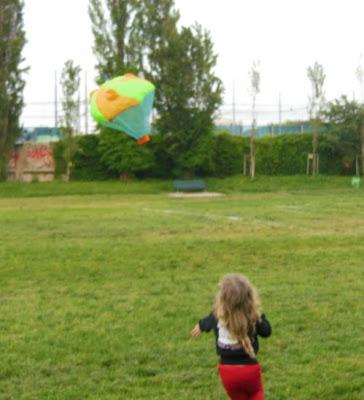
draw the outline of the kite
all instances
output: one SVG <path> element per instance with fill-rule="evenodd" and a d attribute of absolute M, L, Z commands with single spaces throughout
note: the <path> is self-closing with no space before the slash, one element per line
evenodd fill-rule
<path fill-rule="evenodd" d="M 150 115 L 152 110 L 155 90 L 155 86 L 150 82 L 131 74 L 127 74 L 107 81 L 98 89 L 91 93 L 91 114 L 95 121 L 101 125 L 121 131 L 127 134 L 137 140 L 140 145 L 150 141 L 151 126 L 150 125 Z"/>

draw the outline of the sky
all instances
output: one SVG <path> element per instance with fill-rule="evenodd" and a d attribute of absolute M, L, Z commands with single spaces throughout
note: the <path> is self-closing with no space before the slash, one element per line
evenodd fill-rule
<path fill-rule="evenodd" d="M 305 117 L 311 86 L 307 76 L 307 68 L 316 61 L 323 65 L 326 76 L 324 89 L 327 100 L 332 100 L 344 94 L 351 98 L 362 99 L 361 87 L 355 73 L 359 64 L 364 65 L 364 22 L 364 1 L 360 0 L 202 0 L 174 0 L 181 16 L 180 25 L 189 26 L 197 22 L 210 32 L 218 60 L 215 71 L 224 84 L 224 103 L 217 117 L 226 120 L 232 120 L 234 101 L 237 122 L 248 124 L 251 117 L 251 103 L 249 71 L 254 61 L 260 61 L 261 90 L 257 98 L 258 123 L 276 122 L 279 117 L 279 97 L 281 97 L 283 119 Z M 24 16 L 28 42 L 24 51 L 27 65 L 31 68 L 26 77 L 25 101 L 26 105 L 22 118 L 24 126 L 53 125 L 54 103 L 55 71 L 58 71 L 58 79 L 65 61 L 72 58 L 87 74 L 87 90 L 91 91 L 95 87 L 94 56 L 92 52 L 93 38 L 87 10 L 89 0 L 26 0 Z M 85 78 L 83 74 L 82 91 L 85 92 Z"/>

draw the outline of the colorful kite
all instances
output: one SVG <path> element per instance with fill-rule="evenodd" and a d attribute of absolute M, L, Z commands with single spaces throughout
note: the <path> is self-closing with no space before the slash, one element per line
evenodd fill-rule
<path fill-rule="evenodd" d="M 135 139 L 141 144 L 147 143 L 150 139 L 151 126 L 149 121 L 154 99 L 155 87 L 151 82 L 140 78 L 132 74 L 127 74 L 107 81 L 98 89 L 91 93 L 91 114 L 95 121 L 102 125 L 124 132 Z"/>

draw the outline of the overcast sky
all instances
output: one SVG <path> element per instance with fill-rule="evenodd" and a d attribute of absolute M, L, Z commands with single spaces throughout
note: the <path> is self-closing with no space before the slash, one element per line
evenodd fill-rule
<path fill-rule="evenodd" d="M 261 109 L 260 121 L 277 120 L 279 92 L 282 96 L 283 110 L 298 108 L 305 109 L 310 91 L 310 84 L 307 78 L 307 67 L 317 61 L 323 65 L 326 74 L 325 89 L 327 99 L 332 99 L 344 94 L 361 100 L 361 90 L 354 71 L 363 60 L 359 59 L 364 52 L 364 0 L 358 0 L 207 0 L 174 0 L 181 14 L 181 24 L 188 25 L 198 22 L 210 32 L 218 58 L 216 73 L 222 79 L 225 89 L 224 97 L 226 105 L 222 108 L 221 117 L 232 118 L 233 81 L 235 88 L 237 119 L 249 120 L 248 106 L 251 102 L 249 95 L 249 70 L 254 60 L 261 60 L 261 92 L 257 101 Z M 22 116 L 25 126 L 50 125 L 52 121 L 54 92 L 54 70 L 60 72 L 66 59 L 72 59 L 88 73 L 88 91 L 94 86 L 94 57 L 92 53 L 93 39 L 87 9 L 89 0 L 25 0 L 25 25 L 28 42 L 25 51 L 26 62 L 31 68 L 28 74 L 25 95 L 27 106 Z"/>

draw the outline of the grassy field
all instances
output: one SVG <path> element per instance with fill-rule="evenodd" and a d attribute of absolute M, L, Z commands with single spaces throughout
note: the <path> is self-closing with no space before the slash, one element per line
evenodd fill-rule
<path fill-rule="evenodd" d="M 262 366 L 267 400 L 362 400 L 364 396 L 364 314 L 363 305 L 364 283 L 364 189 L 352 190 L 349 178 L 322 178 L 315 180 L 299 178 L 260 178 L 253 183 L 239 178 L 208 181 L 210 190 L 223 190 L 225 197 L 210 199 L 170 199 L 165 195 L 170 186 L 169 182 L 80 184 L 0 184 L 0 282 L 0 396 L 1 400 L 168 399 L 226 399 L 216 372 L 217 361 L 212 334 L 192 339 L 189 332 L 196 321 L 210 311 L 218 280 L 226 272 L 237 271 L 247 274 L 260 290 L 264 310 L 273 325 L 273 337 L 261 341 L 260 361 Z"/>

